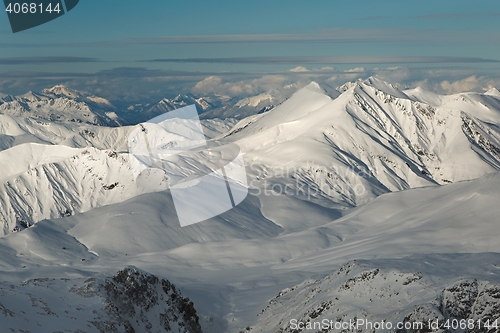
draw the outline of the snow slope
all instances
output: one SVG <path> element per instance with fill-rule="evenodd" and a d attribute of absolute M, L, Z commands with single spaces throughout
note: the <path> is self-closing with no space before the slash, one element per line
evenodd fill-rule
<path fill-rule="evenodd" d="M 180 228 L 170 193 L 163 190 L 164 174 L 150 172 L 152 187 L 140 187 L 133 179 L 126 153 L 126 139 L 134 127 L 113 128 L 74 123 L 60 123 L 1 115 L 0 122 L 0 211 L 4 236 L 0 240 L 0 308 L 10 328 L 34 330 L 37 320 L 49 332 L 62 328 L 75 331 L 86 325 L 90 332 L 96 316 L 121 328 L 128 321 L 139 332 L 149 323 L 159 331 L 167 330 L 156 325 L 166 309 L 163 303 L 148 312 L 148 305 L 133 306 L 140 317 L 107 312 L 101 302 L 113 302 L 109 295 L 84 280 L 93 278 L 101 282 L 129 265 L 174 283 L 194 302 L 202 332 L 292 332 L 289 319 L 347 319 L 363 316 L 371 320 L 411 321 L 438 318 L 484 319 L 498 316 L 499 255 L 498 226 L 500 188 L 499 153 L 500 101 L 493 90 L 486 94 L 435 95 L 420 89 L 403 91 L 375 78 L 346 85 L 341 95 L 333 99 L 314 82 L 271 110 L 243 119 L 224 133 L 232 123 L 211 119 L 212 136 L 237 143 L 244 153 L 252 193 L 237 208 L 202 223 Z M 84 293 L 71 293 L 72 284 Z M 57 91 L 59 95 L 72 95 L 71 91 Z M 89 299 L 81 298 L 89 290 Z"/>
<path fill-rule="evenodd" d="M 240 145 L 249 164 L 257 165 L 255 175 L 268 179 L 268 183 L 284 182 L 319 190 L 316 196 L 325 198 L 341 206 L 353 206 L 365 203 L 382 193 L 436 184 L 445 184 L 479 177 L 500 169 L 500 133 L 498 125 L 500 121 L 500 101 L 493 97 L 473 94 L 468 99 L 492 99 L 487 103 L 470 103 L 468 108 L 447 102 L 437 107 L 417 101 L 390 85 L 374 78 L 354 84 L 337 98 L 333 100 L 325 94 L 317 84 L 313 83 L 298 92 L 281 105 L 269 112 L 242 120 L 224 137 Z M 454 96 L 443 98 L 453 100 Z"/>
<path fill-rule="evenodd" d="M 45 90 L 39 93 L 29 92 L 23 95 L 17 96 L 8 95 L 0 98 L 0 114 L 18 117 L 29 117 L 56 122 L 73 122 L 97 125 L 117 126 L 123 124 L 122 120 L 117 116 L 115 107 L 108 101 L 101 97 L 89 95 L 84 95 L 77 91 L 59 85 Z"/>
<path fill-rule="evenodd" d="M 155 193 L 130 199 L 127 203 L 112 205 L 72 217 L 42 221 L 22 232 L 10 234 L 0 240 L 0 249 L 3 271 L 10 270 L 9 276 L 63 276 L 73 269 L 89 276 L 102 271 L 117 270 L 124 265 L 131 264 L 156 275 L 167 277 L 181 288 L 194 302 L 196 308 L 203 318 L 217 318 L 220 322 L 214 327 L 208 319 L 201 322 L 207 332 L 236 332 L 250 325 L 255 331 L 274 332 L 277 322 L 290 318 L 309 316 L 327 299 L 340 298 L 325 313 L 323 319 L 339 313 L 346 318 L 362 313 L 372 320 L 399 320 L 420 305 L 439 307 L 439 294 L 463 280 L 477 279 L 479 291 L 490 290 L 495 303 L 494 283 L 498 284 L 498 254 L 500 250 L 497 239 L 498 221 L 499 174 L 495 173 L 476 180 L 447 185 L 422 188 L 386 194 L 330 223 L 324 218 L 321 226 L 312 226 L 302 231 L 282 234 L 275 224 L 259 215 L 258 204 L 253 196 L 240 207 L 213 220 L 186 228 L 179 227 L 165 193 Z M 295 288 L 297 295 L 277 307 L 266 310 L 264 316 L 258 316 L 269 300 L 281 290 L 299 284 L 312 275 L 328 276 L 352 260 L 362 263 L 341 279 L 307 282 Z M 281 214 L 291 221 L 294 217 L 286 204 L 280 209 L 278 196 L 274 201 L 274 216 Z M 365 271 L 381 270 L 377 277 L 366 281 L 355 279 Z M 301 207 L 300 211 L 312 219 L 319 220 L 313 207 Z M 337 292 L 338 288 L 352 279 L 356 281 L 352 290 Z M 302 303 L 303 295 L 314 289 L 312 301 Z M 317 293 L 316 284 L 331 292 Z M 413 276 L 418 278 L 418 282 L 403 283 Z M 478 255 L 458 255 L 472 252 Z"/>
<path fill-rule="evenodd" d="M 113 151 L 98 150 L 94 148 L 78 149 L 61 146 L 50 146 L 28 143 L 0 152 L 0 166 L 2 170 L 0 178 L 0 224 L 2 228 L 2 234 L 20 230 L 30 226 L 39 221 L 48 218 L 67 216 L 87 211 L 93 208 L 122 201 L 148 191 L 153 191 L 166 188 L 166 181 L 160 177 L 157 181 L 153 181 L 154 189 L 145 189 L 137 186 L 130 165 L 127 154 L 119 154 Z"/>
<path fill-rule="evenodd" d="M 496 265 L 500 259 L 498 254 L 457 254 L 453 255 L 434 255 L 416 256 L 395 260 L 362 260 L 351 261 L 343 265 L 335 272 L 323 278 L 308 280 L 300 284 L 280 291 L 259 314 L 257 323 L 248 332 L 305 332 L 334 331 L 353 332 L 357 331 L 390 332 L 440 331 L 459 332 L 461 322 L 469 331 L 484 332 L 497 332 L 500 328 L 500 304 L 498 297 L 500 290 L 500 266 Z"/>
<path fill-rule="evenodd" d="M 128 268 L 119 271 L 112 276 L 99 275 L 88 278 L 41 278 L 31 279 L 16 285 L 0 284 L 0 291 L 2 295 L 2 303 L 0 303 L 0 312 L 3 316 L 1 327 L 4 331 L 15 332 L 29 332 L 50 333 L 56 329 L 60 332 L 90 332 L 94 333 L 107 332 L 125 333 L 130 332 L 160 332 L 195 333 L 201 332 L 198 316 L 189 299 L 182 296 L 175 286 L 169 282 L 133 268 Z"/>

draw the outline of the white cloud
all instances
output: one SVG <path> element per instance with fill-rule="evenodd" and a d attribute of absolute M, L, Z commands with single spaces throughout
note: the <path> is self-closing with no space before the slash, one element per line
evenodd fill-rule
<path fill-rule="evenodd" d="M 303 66 L 298 66 L 289 70 L 291 72 L 307 72 L 311 71 L 307 68 Z"/>
<path fill-rule="evenodd" d="M 447 80 L 445 80 L 440 83 L 440 87 L 447 93 L 455 93 L 467 91 L 485 91 L 490 89 L 494 87 L 498 87 L 500 82 L 499 80 L 494 80 L 489 78 L 483 77 L 478 77 L 474 75 L 469 77 L 459 80 L 451 82 Z"/>
<path fill-rule="evenodd" d="M 193 93 L 202 94 L 214 93 L 216 94 L 233 97 L 238 96 L 246 96 L 260 94 L 260 93 L 275 89 L 282 89 L 284 86 L 297 83 L 293 76 L 289 76 L 280 74 L 276 74 L 272 75 L 265 75 L 259 78 L 237 79 L 237 81 L 231 80 L 231 77 L 223 78 L 216 76 L 210 76 L 196 83 L 192 90 Z"/>
<path fill-rule="evenodd" d="M 344 71 L 346 72 L 349 73 L 362 73 L 366 72 L 366 69 L 363 67 L 357 67 L 355 68 L 350 69 Z"/>
<path fill-rule="evenodd" d="M 299 89 L 313 81 L 327 84 L 332 87 L 339 87 L 345 83 L 374 76 L 403 88 L 420 86 L 425 89 L 446 94 L 468 91 L 482 92 L 494 87 L 500 88 L 500 73 L 481 71 L 473 67 L 447 67 L 439 68 L 407 67 L 365 68 L 336 69 L 332 67 L 310 68 L 306 71 L 287 70 L 282 72 L 258 76 L 251 73 L 230 73 L 224 72 L 207 74 L 191 72 L 149 70 L 144 68 L 125 68 L 102 71 L 95 74 L 69 73 L 52 73 L 14 72 L 2 73 L 0 80 L 0 91 L 7 94 L 22 94 L 30 90 L 37 91 L 58 84 L 64 84 L 74 89 L 87 91 L 112 101 L 153 101 L 183 93 L 191 92 L 197 95 L 213 93 L 225 96 L 243 98 L 272 90 L 289 92 Z"/>
<path fill-rule="evenodd" d="M 401 67 L 395 67 L 368 69 L 361 67 L 356 67 L 332 73 L 332 68 L 324 69 L 310 69 L 300 66 L 279 74 L 271 74 L 256 78 L 248 78 L 225 76 L 209 76 L 195 84 L 192 90 L 194 94 L 202 94 L 213 93 L 233 97 L 247 97 L 251 95 L 255 95 L 272 90 L 282 90 L 299 89 L 312 81 L 323 82 L 332 87 L 338 87 L 347 82 L 353 82 L 359 79 L 365 79 L 370 76 L 376 76 L 403 89 L 420 86 L 424 89 L 446 94 L 468 91 L 485 91 L 493 87 L 500 87 L 500 78 L 489 78 L 482 76 L 470 75 L 470 70 L 458 69 L 428 69 Z"/>
<path fill-rule="evenodd" d="M 212 89 L 212 88 L 220 85 L 222 81 L 223 80 L 219 77 L 215 76 L 209 76 L 202 80 L 196 83 L 196 84 L 193 89 L 193 91 L 206 91 Z"/>

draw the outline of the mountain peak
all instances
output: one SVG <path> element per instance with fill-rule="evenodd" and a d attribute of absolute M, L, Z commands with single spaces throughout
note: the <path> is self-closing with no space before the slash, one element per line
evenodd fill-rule
<path fill-rule="evenodd" d="M 33 102 L 40 101 L 42 98 L 43 97 L 39 95 L 30 90 L 26 93 L 20 96 L 19 97 L 23 98 L 21 99 L 27 100 L 31 102 Z"/>
<path fill-rule="evenodd" d="M 311 81 L 308 85 L 303 88 L 306 89 L 319 93 L 324 94 L 326 93 L 325 89 L 322 88 L 317 82 L 313 81 Z"/>
<path fill-rule="evenodd" d="M 336 88 L 336 89 L 339 93 L 343 93 L 348 90 L 355 86 L 356 86 L 356 82 L 347 82 L 342 85 Z"/>
<path fill-rule="evenodd" d="M 500 91 L 496 88 L 494 87 L 490 89 L 486 92 L 485 91 L 485 95 L 488 95 L 496 97 L 500 97 Z"/>
<path fill-rule="evenodd" d="M 400 90 L 396 87 L 376 77 L 372 76 L 363 81 L 359 81 L 358 80 L 357 85 L 363 88 L 367 86 L 378 90 L 398 98 L 408 99 L 408 97 L 404 92 Z"/>
<path fill-rule="evenodd" d="M 63 85 L 56 85 L 51 88 L 47 88 L 42 90 L 42 93 L 51 95 L 69 97 L 67 98 L 72 98 L 72 99 L 81 97 L 82 95 L 81 93 L 73 89 L 67 87 Z"/>
<path fill-rule="evenodd" d="M 62 85 L 57 85 L 51 88 L 47 88 L 38 93 L 30 91 L 20 96 L 8 96 L 1 98 L 0 109 L 0 114 L 2 114 L 24 118 L 33 118 L 45 119 L 50 121 L 65 122 L 83 123 L 95 125 L 114 126 L 119 126 L 122 122 L 115 113 L 110 113 L 116 108 L 107 100 L 97 96 L 85 96 L 76 90 L 70 89 Z"/>
<path fill-rule="evenodd" d="M 407 89 L 403 91 L 408 97 L 415 100 L 419 102 L 425 103 L 435 107 L 437 107 L 441 105 L 443 101 L 443 96 L 425 89 L 419 86 L 418 87 L 411 89 Z"/>

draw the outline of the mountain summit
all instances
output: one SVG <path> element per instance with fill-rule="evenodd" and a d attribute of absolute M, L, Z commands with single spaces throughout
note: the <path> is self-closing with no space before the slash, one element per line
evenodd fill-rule
<path fill-rule="evenodd" d="M 263 115 L 243 120 L 224 136 L 241 146 L 249 163 L 265 165 L 267 177 L 272 177 L 274 169 L 288 168 L 295 171 L 287 176 L 313 186 L 325 189 L 321 194 L 335 201 L 349 202 L 356 205 L 366 201 L 381 193 L 437 184 L 444 184 L 476 178 L 500 169 L 500 131 L 492 123 L 500 123 L 500 100 L 481 94 L 460 94 L 436 98 L 435 94 L 421 90 L 406 93 L 387 83 L 374 78 L 354 83 L 338 97 L 333 100 L 323 92 L 317 84 L 313 83 L 294 94 L 290 99 Z M 351 190 L 360 186 L 366 189 L 365 193 L 357 195 Z M 336 189 L 339 183 L 347 186 L 340 194 Z M 432 100 L 438 104 L 427 104 L 424 100 Z M 338 195 L 337 200 L 327 193 Z"/>
<path fill-rule="evenodd" d="M 17 96 L 8 95 L 0 98 L 0 114 L 2 114 L 16 117 L 40 119 L 57 122 L 72 122 L 89 124 L 107 126 L 119 126 L 124 124 L 124 121 L 119 118 L 116 113 L 116 108 L 107 100 L 101 97 L 86 94 L 66 87 L 62 85 L 57 85 L 51 88 L 44 89 L 39 93 L 29 92 L 23 95 Z"/>

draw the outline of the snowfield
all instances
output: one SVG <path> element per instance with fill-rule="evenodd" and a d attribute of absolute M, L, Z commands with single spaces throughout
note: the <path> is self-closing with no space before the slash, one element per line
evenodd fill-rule
<path fill-rule="evenodd" d="M 0 324 L 1 332 L 270 332 L 341 332 L 335 326 L 362 318 L 365 322 L 424 323 L 420 329 L 345 327 L 344 332 L 500 332 L 500 93 L 494 88 L 485 93 L 463 93 L 446 96 L 419 89 L 401 90 L 374 77 L 344 85 L 336 91 L 313 82 L 286 99 L 277 92 L 250 97 L 218 111 L 231 119 L 208 118 L 201 120 L 208 139 L 235 143 L 242 149 L 251 193 L 238 207 L 201 223 L 181 228 L 168 187 L 170 170 L 144 172 L 137 181 L 130 167 L 127 139 L 136 126 L 119 126 L 120 114 L 109 101 L 59 86 L 23 96 L 3 96 L 0 101 Z M 151 114 L 170 110 L 189 99 L 208 109 L 213 102 L 193 96 L 184 96 L 149 107 Z M 445 325 L 454 321 L 470 324 L 465 329 Z M 198 164 L 179 161 L 178 167 L 198 168 Z M 251 113 L 249 108 L 265 108 L 260 114 Z"/>

